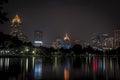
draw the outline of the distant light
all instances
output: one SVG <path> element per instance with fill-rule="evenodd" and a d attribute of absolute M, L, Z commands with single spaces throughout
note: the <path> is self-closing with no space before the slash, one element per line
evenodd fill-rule
<path fill-rule="evenodd" d="M 108 34 L 104 34 L 101 36 L 108 36 Z"/>
<path fill-rule="evenodd" d="M 66 36 L 65 34 L 64 40 L 70 40 L 70 39 L 67 33 L 66 32 Z"/>
<path fill-rule="evenodd" d="M 12 23 L 16 22 L 21 23 L 21 21 L 18 15 L 16 15 L 14 19 L 13 18 Z"/>
<path fill-rule="evenodd" d="M 42 75 L 42 63 L 35 63 L 34 74 L 35 79 L 39 80 L 38 79 L 40 80 Z"/>
<path fill-rule="evenodd" d="M 23 53 L 23 51 L 20 52 Z"/>
<path fill-rule="evenodd" d="M 36 51 L 32 51 L 33 55 L 35 52 Z"/>
<path fill-rule="evenodd" d="M 26 49 L 27 53 L 29 50 L 30 49 Z"/>
<path fill-rule="evenodd" d="M 28 57 L 26 60 L 26 72 L 28 72 Z"/>
<path fill-rule="evenodd" d="M 34 41 L 34 43 L 38 43 L 42 44 L 44 42 L 40 41 Z"/>
<path fill-rule="evenodd" d="M 98 48 L 99 51 L 102 51 L 102 49 Z"/>
<path fill-rule="evenodd" d="M 29 48 L 27 47 L 25 47 L 25 51 L 28 52 L 29 50 Z"/>

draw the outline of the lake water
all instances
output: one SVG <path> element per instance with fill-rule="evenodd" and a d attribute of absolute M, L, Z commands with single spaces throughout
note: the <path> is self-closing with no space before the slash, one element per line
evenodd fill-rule
<path fill-rule="evenodd" d="M 79 80 L 77 79 L 82 80 L 120 80 L 120 59 L 117 57 L 65 57 L 55 56 L 53 57 L 47 57 L 49 58 L 41 57 L 0 57 L 0 80 Z"/>

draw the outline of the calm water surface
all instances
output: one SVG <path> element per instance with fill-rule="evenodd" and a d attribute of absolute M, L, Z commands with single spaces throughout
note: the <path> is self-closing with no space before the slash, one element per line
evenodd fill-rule
<path fill-rule="evenodd" d="M 52 80 L 50 79 L 55 80 L 91 80 L 120 80 L 120 61 L 119 57 L 65 57 L 56 56 L 48 58 L 42 57 L 24 57 L 20 58 L 16 57 L 0 57 L 0 80 Z"/>

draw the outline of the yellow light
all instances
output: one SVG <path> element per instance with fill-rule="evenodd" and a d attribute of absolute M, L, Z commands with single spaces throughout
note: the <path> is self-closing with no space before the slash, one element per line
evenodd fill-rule
<path fill-rule="evenodd" d="M 28 57 L 26 60 L 26 72 L 28 72 Z"/>
<path fill-rule="evenodd" d="M 64 40 L 70 40 L 70 39 L 67 33 L 66 32 L 66 36 L 65 34 Z"/>
<path fill-rule="evenodd" d="M 27 53 L 29 50 L 30 49 L 26 49 Z"/>
<path fill-rule="evenodd" d="M 69 70 L 66 68 L 64 68 L 64 80 L 69 80 Z"/>
<path fill-rule="evenodd" d="M 21 21 L 18 15 L 16 15 L 14 19 L 13 18 L 12 23 L 16 22 L 21 23 Z"/>
<path fill-rule="evenodd" d="M 33 55 L 35 52 L 36 51 L 32 51 Z"/>
<path fill-rule="evenodd" d="M 25 47 L 25 51 L 28 52 L 29 50 L 29 48 L 27 47 Z"/>

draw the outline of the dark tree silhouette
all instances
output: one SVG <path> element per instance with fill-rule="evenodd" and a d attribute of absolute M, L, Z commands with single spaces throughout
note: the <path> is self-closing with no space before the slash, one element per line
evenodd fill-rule
<path fill-rule="evenodd" d="M 1 36 L 0 41 L 0 48 L 17 48 L 23 45 L 23 42 L 16 37 L 12 37 L 11 35 L 3 34 L 1 31 L 0 34 L 0 38 Z"/>
<path fill-rule="evenodd" d="M 8 0 L 0 0 L 0 23 L 2 24 L 7 21 L 8 21 L 8 18 L 6 17 L 7 15 L 7 13 L 3 11 L 3 4 L 8 2 Z"/>
<path fill-rule="evenodd" d="M 91 53 L 95 53 L 93 52 L 95 51 L 90 45 L 85 48 L 85 52 Z"/>
<path fill-rule="evenodd" d="M 120 48 L 119 46 L 116 50 L 117 54 L 120 55 Z"/>
<path fill-rule="evenodd" d="M 78 55 L 82 53 L 82 46 L 78 44 L 74 45 L 72 48 L 72 52 L 73 50 L 75 54 Z"/>

